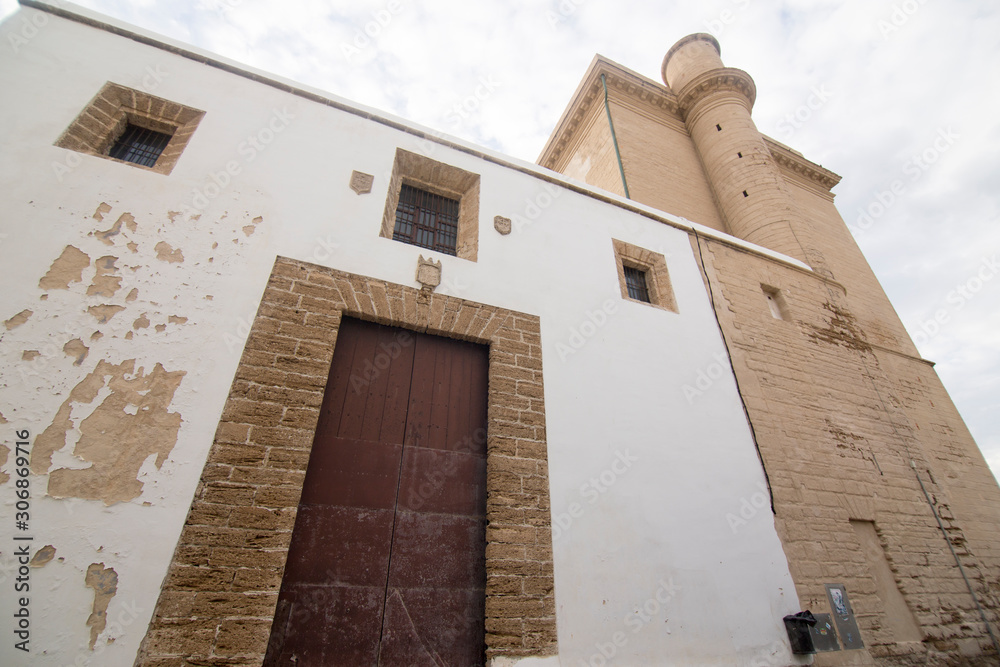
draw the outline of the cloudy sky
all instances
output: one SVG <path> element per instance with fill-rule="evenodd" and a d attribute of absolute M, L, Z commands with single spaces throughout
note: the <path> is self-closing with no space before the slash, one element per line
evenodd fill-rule
<path fill-rule="evenodd" d="M 658 81 L 662 56 L 676 40 L 692 32 L 710 32 L 720 40 L 725 63 L 749 71 L 759 90 L 754 116 L 760 129 L 844 177 L 835 190 L 838 205 L 924 357 L 932 360 L 998 478 L 1000 468 L 1000 246 L 1000 4 L 987 0 L 703 0 L 699 1 L 603 0 L 355 0 L 347 1 L 296 0 L 80 0 L 81 5 L 144 28 L 533 162 L 596 52 Z M 0 17 L 18 8 L 12 0 L 0 0 Z"/>

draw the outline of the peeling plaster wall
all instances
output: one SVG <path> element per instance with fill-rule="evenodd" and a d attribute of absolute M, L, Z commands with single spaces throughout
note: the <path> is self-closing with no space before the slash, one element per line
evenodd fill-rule
<path fill-rule="evenodd" d="M 0 108 L 3 221 L 0 361 L 7 379 L 0 388 L 6 444 L 16 428 L 32 431 L 32 531 L 35 545 L 51 545 L 58 557 L 32 572 L 32 665 L 132 665 L 208 452 L 249 328 L 276 255 L 282 255 L 413 287 L 417 256 L 427 251 L 378 236 L 396 147 L 404 148 L 482 176 L 478 262 L 442 256 L 441 292 L 541 316 L 553 518 L 574 515 L 554 543 L 560 651 L 566 659 L 586 659 L 617 631 L 630 631 L 622 620 L 653 599 L 667 600 L 657 626 L 669 619 L 685 631 L 632 633 L 619 656 L 640 663 L 674 650 L 720 665 L 751 658 L 761 665 L 790 663 L 780 617 L 798 610 L 795 592 L 771 517 L 734 535 L 725 517 L 760 490 L 763 477 L 729 369 L 693 407 L 680 391 L 725 352 L 686 233 L 509 168 L 94 28 L 48 16 L 44 28 L 16 54 L 0 49 L 0 83 L 24 94 Z M 58 148 L 52 144 L 107 80 L 207 112 L 170 176 Z M 612 237 L 665 255 L 680 315 L 621 300 Z M 348 187 L 353 169 L 375 175 L 372 193 L 359 196 Z M 515 232 L 505 237 L 492 230 L 494 214 L 515 218 Z M 10 483 L 0 486 L 5 531 L 14 510 Z M 5 643 L 0 648 L 4 664 L 28 664 Z M 11 618 L 10 596 L 0 596 L 0 618 Z M 640 400 L 617 390 L 624 384 L 642 389 Z M 0 544 L 0 566 L 12 563 L 7 544 Z M 38 14 L 25 8 L 11 22 Z M 651 357 L 648 350 L 678 352 Z"/>

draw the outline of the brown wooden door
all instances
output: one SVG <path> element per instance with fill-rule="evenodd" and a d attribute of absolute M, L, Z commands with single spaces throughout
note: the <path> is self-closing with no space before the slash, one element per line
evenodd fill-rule
<path fill-rule="evenodd" d="M 341 325 L 298 512 L 264 666 L 311 667 L 381 665 L 467 666 L 484 664 L 486 408 L 488 351 L 485 347 L 346 318 Z"/>

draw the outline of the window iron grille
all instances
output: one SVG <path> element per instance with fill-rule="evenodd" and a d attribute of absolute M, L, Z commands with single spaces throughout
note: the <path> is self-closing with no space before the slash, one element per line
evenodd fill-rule
<path fill-rule="evenodd" d="M 629 266 L 624 266 L 624 272 L 628 294 L 630 298 L 644 302 L 650 303 L 650 300 L 645 271 Z"/>
<path fill-rule="evenodd" d="M 457 240 L 459 201 L 402 184 L 397 208 L 393 239 L 451 255 L 457 255 Z"/>
<path fill-rule="evenodd" d="M 170 135 L 127 123 L 125 130 L 107 153 L 111 157 L 148 167 L 154 167 L 157 160 L 171 139 Z"/>

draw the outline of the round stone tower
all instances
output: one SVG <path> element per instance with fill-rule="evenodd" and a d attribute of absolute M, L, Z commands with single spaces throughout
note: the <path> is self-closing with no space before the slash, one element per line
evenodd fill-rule
<path fill-rule="evenodd" d="M 809 257 L 795 231 L 800 216 L 772 155 L 750 116 L 757 92 L 752 78 L 743 70 L 723 66 L 719 42 L 711 35 L 700 33 L 681 38 L 666 54 L 662 67 L 663 80 L 676 96 L 688 130 L 697 148 L 722 215 L 731 233 L 735 236 L 807 262 L 817 257 Z"/>

